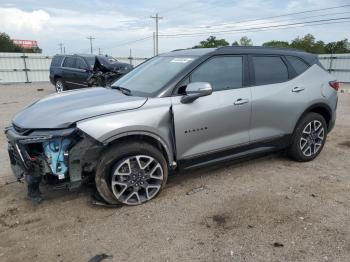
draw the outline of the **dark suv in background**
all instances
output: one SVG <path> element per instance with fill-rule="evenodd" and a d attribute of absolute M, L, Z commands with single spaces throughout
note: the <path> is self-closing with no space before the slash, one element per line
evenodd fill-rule
<path fill-rule="evenodd" d="M 114 58 L 109 56 L 101 56 L 85 54 L 75 54 L 73 55 L 55 55 L 52 60 L 50 67 L 50 80 L 53 85 L 55 85 L 56 92 L 61 92 L 67 90 L 88 87 L 88 80 L 91 75 L 98 70 L 100 70 L 101 65 L 103 66 L 104 72 L 109 71 L 113 71 L 117 72 L 120 76 L 128 72 L 133 69 L 133 66 L 129 64 L 120 62 Z"/>

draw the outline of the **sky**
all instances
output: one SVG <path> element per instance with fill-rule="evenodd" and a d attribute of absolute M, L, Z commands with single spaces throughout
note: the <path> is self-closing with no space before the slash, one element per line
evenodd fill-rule
<path fill-rule="evenodd" d="M 225 0 L 180 0 L 176 1 L 154 0 L 111 0 L 107 1 L 99 0 L 76 0 L 72 1 L 34 0 L 10 1 L 0 0 L 0 31 L 8 34 L 14 39 L 37 40 L 44 54 L 51 55 L 61 52 L 58 44 L 63 42 L 67 53 L 90 53 L 90 43 L 87 37 L 94 36 L 93 47 L 95 54 L 100 49 L 102 53 L 118 57 L 124 57 L 129 56 L 130 48 L 134 57 L 153 57 L 153 42 L 152 35 L 155 30 L 155 20 L 149 17 L 157 13 L 164 18 L 159 21 L 159 53 L 166 52 L 176 49 L 188 48 L 197 44 L 211 35 L 221 38 L 225 38 L 230 44 L 243 36 L 247 36 L 252 39 L 255 46 L 271 40 L 281 40 L 290 41 L 296 37 L 311 33 L 319 40 L 327 42 L 350 38 L 350 4 L 349 0 L 247 0 L 243 1 Z M 348 5 L 349 6 L 286 16 L 285 14 L 339 6 Z M 322 21 L 318 23 L 337 22 L 329 25 L 310 25 L 309 21 L 333 19 L 344 18 L 340 20 Z M 294 28 L 281 29 L 281 25 L 291 24 L 298 23 Z"/>

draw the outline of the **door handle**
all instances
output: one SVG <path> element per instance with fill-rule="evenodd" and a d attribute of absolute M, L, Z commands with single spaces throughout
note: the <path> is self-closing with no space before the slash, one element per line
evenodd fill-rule
<path fill-rule="evenodd" d="M 292 90 L 292 92 L 296 92 L 297 93 L 302 91 L 306 89 L 302 87 L 294 87 Z"/>
<path fill-rule="evenodd" d="M 248 103 L 250 101 L 248 99 L 244 99 L 241 98 L 237 99 L 234 103 L 234 105 L 240 105 Z"/>

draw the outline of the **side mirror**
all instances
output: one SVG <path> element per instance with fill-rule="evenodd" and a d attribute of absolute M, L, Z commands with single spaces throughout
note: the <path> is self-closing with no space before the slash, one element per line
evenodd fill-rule
<path fill-rule="evenodd" d="M 192 83 L 189 83 L 186 88 L 186 95 L 185 95 L 181 98 L 181 102 L 184 103 L 190 103 L 194 101 L 200 97 L 207 96 L 212 94 L 212 88 L 210 83 L 206 82 L 196 82 Z"/>

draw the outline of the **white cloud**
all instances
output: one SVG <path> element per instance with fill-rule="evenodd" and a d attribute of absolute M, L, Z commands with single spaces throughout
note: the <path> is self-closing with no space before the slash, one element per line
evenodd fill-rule
<path fill-rule="evenodd" d="M 0 31 L 11 31 L 9 32 L 17 31 L 21 31 L 28 30 L 34 33 L 39 33 L 43 29 L 45 25 L 50 19 L 50 15 L 46 12 L 42 10 L 36 10 L 29 12 L 23 11 L 17 8 L 0 8 Z"/>

